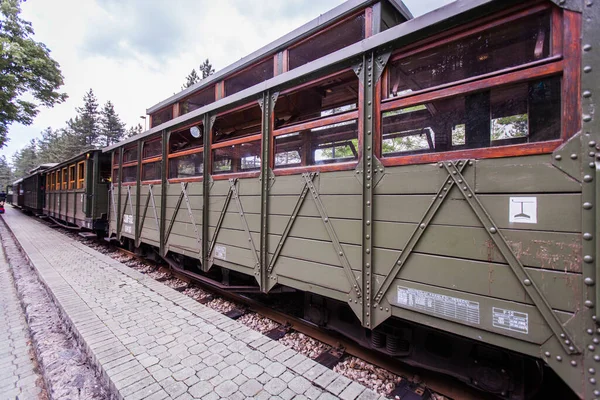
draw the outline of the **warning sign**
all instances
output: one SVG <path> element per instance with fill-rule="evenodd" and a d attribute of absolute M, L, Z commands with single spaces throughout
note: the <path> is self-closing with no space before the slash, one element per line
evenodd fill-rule
<path fill-rule="evenodd" d="M 529 223 L 533 224 L 537 223 L 537 197 L 509 197 L 509 222 L 514 223 Z"/>

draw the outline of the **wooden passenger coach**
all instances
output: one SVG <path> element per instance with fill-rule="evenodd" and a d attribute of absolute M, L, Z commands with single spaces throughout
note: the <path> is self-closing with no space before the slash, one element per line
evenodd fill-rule
<path fill-rule="evenodd" d="M 113 154 L 109 234 L 138 247 L 154 247 L 162 256 L 200 274 L 223 270 L 252 278 L 263 293 L 279 285 L 305 292 L 305 318 L 349 335 L 385 353 L 425 367 L 437 369 L 504 398 L 525 399 L 540 387 L 542 359 L 580 398 L 600 397 L 596 382 L 598 330 L 597 318 L 597 187 L 600 125 L 593 112 L 600 68 L 597 48 L 600 5 L 587 1 L 459 1 L 413 20 L 403 6 L 395 2 L 351 1 L 211 77 L 149 109 L 151 130 L 104 150 Z"/>
<path fill-rule="evenodd" d="M 103 153 L 99 150 L 91 150 L 56 165 L 45 172 L 45 198 L 44 213 L 59 223 L 67 226 L 87 229 L 103 233 L 107 228 L 108 212 L 108 190 L 110 182 L 110 156 Z"/>

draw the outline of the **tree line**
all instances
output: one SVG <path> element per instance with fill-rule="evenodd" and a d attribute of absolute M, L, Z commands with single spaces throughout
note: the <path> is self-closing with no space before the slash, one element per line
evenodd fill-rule
<path fill-rule="evenodd" d="M 76 115 L 65 123 L 64 127 L 56 129 L 49 127 L 42 131 L 39 137 L 33 139 L 24 147 L 15 153 L 12 158 L 13 175 L 12 180 L 22 177 L 28 174 L 30 170 L 41 164 L 61 162 L 91 149 L 104 147 L 116 143 L 125 138 L 142 132 L 141 124 L 127 128 L 117 113 L 112 102 L 108 100 L 101 108 L 92 88 L 83 96 L 83 105 L 76 108 Z M 0 157 L 0 182 L 7 173 L 6 168 L 11 169 L 4 157 Z"/>

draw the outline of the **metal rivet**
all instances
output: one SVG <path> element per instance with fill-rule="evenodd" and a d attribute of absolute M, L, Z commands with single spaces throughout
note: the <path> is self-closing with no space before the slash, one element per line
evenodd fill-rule
<path fill-rule="evenodd" d="M 366 249 L 366 253 L 369 254 L 370 254 L 370 249 Z"/>
<path fill-rule="evenodd" d="M 576 160 L 578 158 L 577 154 L 574 153 L 570 155 L 570 157 L 572 160 Z"/>
<path fill-rule="evenodd" d="M 588 202 L 586 202 L 583 204 L 583 208 L 587 210 L 592 209 L 592 203 Z"/>
<path fill-rule="evenodd" d="M 370 268 L 370 263 L 366 263 L 366 268 Z"/>
<path fill-rule="evenodd" d="M 590 168 L 595 169 L 595 164 L 594 162 L 590 162 L 588 165 Z"/>
<path fill-rule="evenodd" d="M 471 167 L 473 165 L 473 161 L 469 161 L 468 165 L 469 164 Z"/>
<path fill-rule="evenodd" d="M 588 263 L 592 263 L 593 261 L 593 257 L 591 255 L 588 255 L 584 256 L 584 262 Z"/>
<path fill-rule="evenodd" d="M 551 355 L 551 353 L 547 351 L 546 350 L 545 355 L 546 357 L 550 357 Z"/>
<path fill-rule="evenodd" d="M 592 176 L 590 175 L 585 175 L 583 179 L 585 183 L 586 182 L 592 182 Z"/>
<path fill-rule="evenodd" d="M 594 390 L 593 393 L 595 396 L 600 396 L 600 391 L 598 390 Z"/>
<path fill-rule="evenodd" d="M 366 239 L 370 239 L 370 235 L 367 234 L 366 237 Z"/>
<path fill-rule="evenodd" d="M 389 308 L 386 307 L 385 310 L 387 313 L 389 310 Z"/>
<path fill-rule="evenodd" d="M 326 218 L 328 217 L 324 218 L 324 222 L 328 222 L 328 218 Z"/>
<path fill-rule="evenodd" d="M 556 356 L 556 360 L 559 362 L 563 361 L 562 360 L 562 357 L 559 355 L 560 356 Z"/>
<path fill-rule="evenodd" d="M 587 329 L 586 332 L 590 335 L 594 334 L 593 333 L 593 330 L 591 329 Z"/>
<path fill-rule="evenodd" d="M 589 122 L 592 121 L 592 117 L 589 115 L 584 115 L 583 117 L 583 121 L 585 122 Z"/>
<path fill-rule="evenodd" d="M 470 198 L 472 197 L 472 194 L 469 193 L 467 196 Z"/>
<path fill-rule="evenodd" d="M 571 364 L 574 368 L 577 364 L 578 363 L 574 360 L 573 361 L 572 359 Z"/>
<path fill-rule="evenodd" d="M 589 44 L 585 44 L 583 47 L 583 50 L 586 51 L 590 51 L 592 48 L 593 47 Z"/>
<path fill-rule="evenodd" d="M 458 183 L 462 184 L 464 182 L 462 180 L 458 180 Z"/>
<path fill-rule="evenodd" d="M 372 202 L 368 201 L 366 202 L 367 206 L 370 206 L 371 203 Z"/>
<path fill-rule="evenodd" d="M 570 343 L 570 340 L 566 339 L 568 340 L 565 340 L 565 344 L 567 345 L 570 345 L 571 341 Z"/>
<path fill-rule="evenodd" d="M 596 384 L 596 379 L 594 378 L 590 378 L 589 381 L 591 384 Z"/>
<path fill-rule="evenodd" d="M 574 352 L 575 350 L 576 349 L 572 346 L 569 346 L 569 351 Z"/>
<path fill-rule="evenodd" d="M 589 308 L 592 308 L 593 306 L 593 305 L 592 301 L 588 300 L 587 299 L 584 303 L 585 306 Z"/>
<path fill-rule="evenodd" d="M 593 339 L 594 344 L 598 344 L 600 343 L 600 339 L 599 339 L 596 337 L 594 338 Z"/>
<path fill-rule="evenodd" d="M 597 144 L 596 143 L 595 141 L 591 141 L 588 143 L 589 147 L 593 147 Z"/>
<path fill-rule="evenodd" d="M 426 225 L 425 224 L 421 224 L 420 227 L 421 229 L 425 229 Z"/>
<path fill-rule="evenodd" d="M 343 252 L 340 251 L 339 254 L 341 256 L 343 256 Z"/>
<path fill-rule="evenodd" d="M 529 279 L 525 279 L 523 282 L 526 286 L 530 286 L 531 285 L 531 281 Z M 569 341 L 565 341 L 567 342 Z M 568 344 L 570 343 L 566 343 Z"/>
<path fill-rule="evenodd" d="M 438 165 L 439 168 L 442 168 L 443 166 L 442 162 L 441 164 L 440 162 Z"/>
<path fill-rule="evenodd" d="M 592 67 L 590 66 L 585 66 L 583 70 L 584 70 L 585 73 L 588 73 L 592 71 Z"/>
<path fill-rule="evenodd" d="M 366 222 L 366 225 L 370 225 L 370 221 L 368 219 Z"/>
<path fill-rule="evenodd" d="M 584 233 L 583 235 L 583 239 L 586 240 L 592 240 L 593 236 L 591 233 Z"/>
<path fill-rule="evenodd" d="M 488 230 L 493 234 L 495 234 L 497 231 L 498 230 L 494 227 L 492 227 Z"/>
<path fill-rule="evenodd" d="M 586 90 L 586 91 L 583 92 L 583 96 L 584 98 L 588 98 L 591 97 L 591 92 Z"/>
<path fill-rule="evenodd" d="M 591 277 L 587 277 L 584 279 L 584 283 L 588 286 L 593 286 L 595 282 L 594 281 Z"/>

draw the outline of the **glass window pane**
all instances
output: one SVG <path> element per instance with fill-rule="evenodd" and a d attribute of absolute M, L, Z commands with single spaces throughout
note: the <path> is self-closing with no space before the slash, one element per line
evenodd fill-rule
<path fill-rule="evenodd" d="M 194 137 L 189 129 L 184 130 L 179 132 L 175 132 L 170 135 L 169 144 L 169 153 L 174 153 L 195 148 L 199 148 L 203 146 L 203 128 L 201 125 L 195 127 L 198 129 L 197 133 L 198 137 Z"/>
<path fill-rule="evenodd" d="M 114 168 L 112 174 L 112 183 L 119 183 L 119 168 Z"/>
<path fill-rule="evenodd" d="M 136 182 L 137 180 L 137 165 L 126 167 L 125 168 L 124 166 L 122 175 L 124 184 L 125 183 L 132 182 Z"/>
<path fill-rule="evenodd" d="M 274 76 L 274 63 L 273 58 L 267 58 L 266 60 L 245 70 L 230 78 L 225 80 L 225 94 L 228 96 L 253 86 L 259 83 L 266 81 Z"/>
<path fill-rule="evenodd" d="M 298 45 L 293 47 L 288 51 L 289 57 L 289 70 L 293 69 L 327 55 L 355 43 L 359 42 L 365 38 L 365 19 L 364 12 L 325 31 L 312 37 Z"/>
<path fill-rule="evenodd" d="M 256 170 L 260 170 L 260 159 L 261 145 L 260 140 L 251 142 L 219 148 L 212 151 L 213 162 L 213 174 L 244 172 Z"/>
<path fill-rule="evenodd" d="M 212 143 L 219 143 L 233 139 L 261 133 L 262 113 L 259 105 L 255 102 L 253 105 L 247 108 L 222 115 L 217 117 L 214 124 L 213 129 Z"/>
<path fill-rule="evenodd" d="M 173 118 L 172 106 L 168 106 L 168 107 L 155 113 L 151 115 L 151 127 L 154 127 L 166 122 L 172 120 Z"/>
<path fill-rule="evenodd" d="M 137 144 L 136 146 L 130 147 L 126 149 L 124 149 L 123 156 L 123 163 L 137 161 L 138 154 L 137 149 Z"/>
<path fill-rule="evenodd" d="M 382 152 L 384 156 L 395 156 L 409 154 L 435 152 L 544 141 L 560 138 L 561 126 L 561 77 L 551 78 L 506 86 L 489 90 L 385 112 L 382 117 Z"/>
<path fill-rule="evenodd" d="M 155 162 L 143 164 L 142 169 L 142 181 L 146 181 L 161 180 L 161 173 L 162 161 L 157 161 Z"/>
<path fill-rule="evenodd" d="M 160 156 L 162 155 L 162 139 L 152 139 L 154 140 L 147 141 L 144 143 L 143 148 L 143 158 L 150 158 Z"/>
<path fill-rule="evenodd" d="M 179 178 L 198 177 L 203 176 L 203 152 L 183 156 L 169 159 L 169 179 Z"/>
<path fill-rule="evenodd" d="M 199 92 L 194 94 L 188 98 L 180 102 L 180 115 L 182 115 L 200 108 L 215 101 L 215 90 L 214 86 L 212 86 Z"/>
<path fill-rule="evenodd" d="M 358 160 L 358 124 L 357 120 L 343 122 L 275 137 L 275 167 L 283 167 L 317 165 Z"/>
<path fill-rule="evenodd" d="M 389 75 L 389 97 L 401 96 L 412 92 L 493 72 L 546 58 L 550 55 L 550 16 L 549 12 L 540 13 L 509 24 L 505 24 L 416 54 L 396 61 L 390 66 Z"/>

